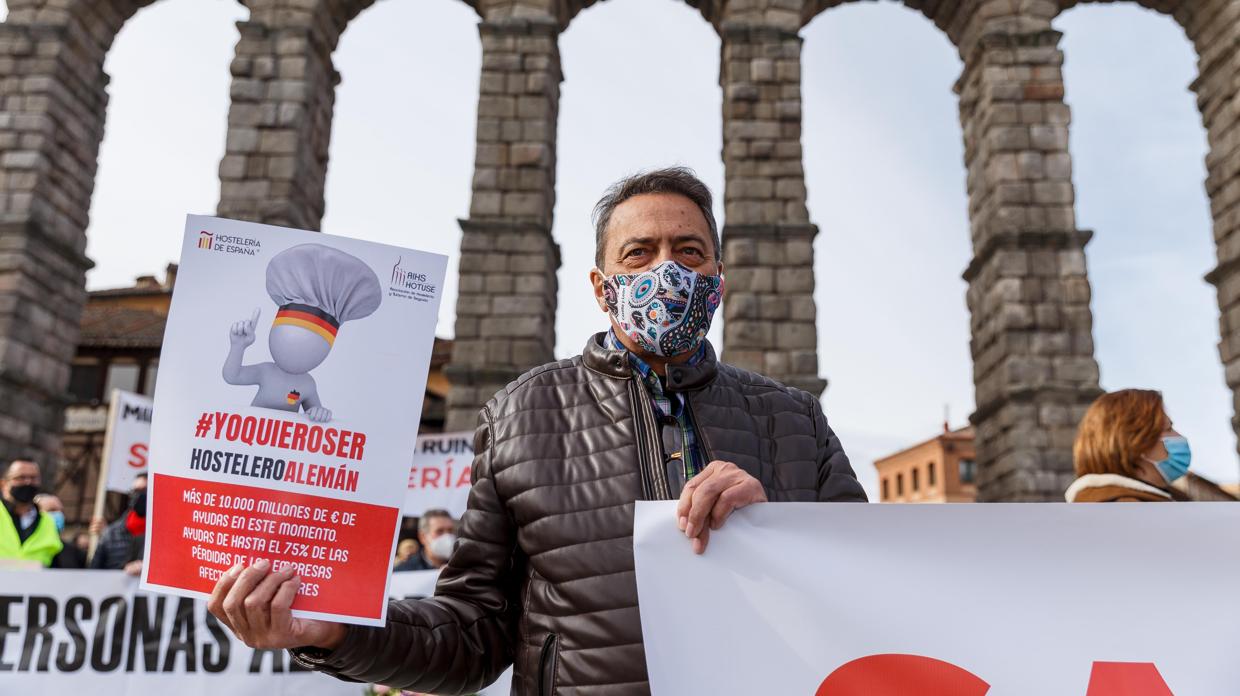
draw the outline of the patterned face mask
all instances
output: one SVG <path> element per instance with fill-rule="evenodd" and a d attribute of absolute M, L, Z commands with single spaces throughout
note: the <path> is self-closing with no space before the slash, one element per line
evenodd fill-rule
<path fill-rule="evenodd" d="M 704 340 L 713 316 L 721 301 L 723 282 L 723 275 L 708 276 L 699 274 L 671 259 L 645 272 L 633 274 L 617 274 L 603 278 L 604 300 L 611 315 L 623 333 L 649 353 L 663 357 L 671 357 L 695 350 Z"/>

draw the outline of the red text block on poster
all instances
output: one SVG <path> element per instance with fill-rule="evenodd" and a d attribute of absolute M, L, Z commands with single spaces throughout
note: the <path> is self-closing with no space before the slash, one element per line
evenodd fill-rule
<path fill-rule="evenodd" d="M 390 564 L 388 556 L 400 511 L 395 508 L 260 488 L 155 474 L 151 513 L 161 521 L 153 530 L 147 562 L 148 582 L 209 594 L 221 574 L 237 563 L 249 564 L 265 558 L 278 570 L 292 563 L 303 583 L 292 607 L 296 610 L 380 620 L 382 613 Z"/>

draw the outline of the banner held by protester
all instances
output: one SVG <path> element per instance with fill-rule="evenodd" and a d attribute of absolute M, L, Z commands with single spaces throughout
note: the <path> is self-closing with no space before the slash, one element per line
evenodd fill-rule
<path fill-rule="evenodd" d="M 361 696 L 364 686 L 305 671 L 282 650 L 254 650 L 244 645 L 208 613 L 203 601 L 137 592 L 137 579 L 116 571 L 0 571 L 0 669 L 5 694 L 81 693 L 93 696 L 145 696 L 158 693 L 175 693 L 181 696 Z M 439 571 L 395 573 L 390 586 L 392 598 L 414 598 L 432 595 Z M 508 676 L 481 693 L 482 696 L 508 694 Z"/>
<path fill-rule="evenodd" d="M 385 592 L 425 388 L 446 262 L 446 257 L 352 239 L 216 218 L 189 216 L 168 320 L 156 394 L 151 448 L 150 519 L 142 588 L 202 598 L 231 566 L 267 559 L 276 570 L 293 565 L 303 582 L 292 608 L 300 616 L 381 626 L 386 614 Z"/>
<path fill-rule="evenodd" d="M 1233 650 L 1240 637 L 1240 552 L 1234 542 L 1240 527 L 1240 506 L 1205 503 L 1170 505 L 831 505 L 791 503 L 753 505 L 733 514 L 702 557 L 693 555 L 675 520 L 674 503 L 637 502 L 634 548 L 646 656 L 653 695 L 761 693 L 810 696 L 893 696 L 949 694 L 953 696 L 1230 696 L 1236 693 L 1240 669 Z M 684 646 L 693 646 L 693 659 L 685 659 Z"/>
<path fill-rule="evenodd" d="M 134 479 L 138 474 L 146 472 L 149 456 L 150 433 L 153 411 L 153 402 L 149 397 L 121 390 L 115 388 L 111 396 L 105 440 L 107 444 L 102 465 L 107 473 L 102 479 L 106 481 L 106 490 L 124 493 L 130 491 Z"/>

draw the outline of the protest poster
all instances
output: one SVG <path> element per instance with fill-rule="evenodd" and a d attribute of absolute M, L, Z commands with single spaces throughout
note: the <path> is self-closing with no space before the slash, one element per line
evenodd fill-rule
<path fill-rule="evenodd" d="M 106 490 L 125 493 L 131 489 L 135 477 L 147 470 L 153 403 L 151 399 L 140 394 L 114 389 L 111 396 L 105 438 L 104 468 L 108 472 L 105 480 Z"/>
<path fill-rule="evenodd" d="M 150 507 L 142 588 L 203 599 L 229 567 L 267 559 L 275 569 L 293 566 L 303 581 L 293 606 L 298 616 L 381 626 L 386 615 L 385 595 L 424 393 L 446 261 L 445 257 L 374 243 L 264 225 L 190 215 L 187 220 L 181 262 L 166 328 L 152 425 Z"/>
<path fill-rule="evenodd" d="M 0 679 L 3 694 L 79 693 L 94 696 L 145 696 L 170 692 L 183 696 L 361 696 L 366 685 L 345 682 L 303 669 L 282 650 L 253 650 L 238 640 L 206 610 L 205 601 L 137 591 L 137 579 L 116 571 L 43 570 L 0 571 Z M 414 598 L 432 595 L 439 570 L 393 573 L 390 588 L 392 598 Z M 479 696 L 509 694 L 510 670 Z"/>
<path fill-rule="evenodd" d="M 465 512 L 471 483 L 471 470 L 473 458 L 473 432 L 468 432 L 419 435 L 409 476 L 403 511 L 406 516 L 420 516 L 430 509 L 445 509 L 455 518 L 459 519 Z"/>
<path fill-rule="evenodd" d="M 781 503 L 753 505 L 736 512 L 711 536 L 706 553 L 697 557 L 675 523 L 675 503 L 637 502 L 634 549 L 646 657 L 653 696 L 692 694 L 768 694 L 816 696 L 1233 696 L 1240 679 L 1234 648 L 1240 636 L 1240 552 L 1234 541 L 1240 528 L 1240 506 L 1210 503 L 1147 505 L 992 504 L 984 505 L 860 505 Z M 685 659 L 683 646 L 693 646 L 693 659 Z"/>

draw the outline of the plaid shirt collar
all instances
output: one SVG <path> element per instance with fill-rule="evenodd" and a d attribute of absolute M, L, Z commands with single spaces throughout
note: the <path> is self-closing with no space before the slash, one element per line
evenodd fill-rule
<path fill-rule="evenodd" d="M 678 459 L 682 468 L 683 482 L 691 479 L 706 466 L 705 455 L 698 441 L 698 435 L 692 414 L 686 406 L 686 397 L 683 393 L 666 390 L 660 377 L 654 372 L 652 367 L 622 344 L 613 331 L 609 330 L 606 340 L 607 347 L 627 352 L 631 361 L 651 397 L 654 414 L 662 428 L 676 428 L 680 434 L 680 450 L 676 452 L 665 452 L 665 456 L 671 456 Z M 707 347 L 704 341 L 687 363 L 691 365 L 701 362 L 707 354 Z"/>
<path fill-rule="evenodd" d="M 651 366 L 635 353 L 631 352 L 618 338 L 613 329 L 608 330 L 606 338 L 606 344 L 609 349 L 625 351 L 628 355 L 631 363 L 638 372 L 642 379 L 657 402 L 661 399 L 666 400 L 664 386 L 660 377 L 656 374 Z M 695 365 L 699 363 L 705 358 L 707 350 L 706 342 L 702 342 L 686 364 Z M 671 392 L 671 398 L 679 403 L 683 399 L 679 393 Z M 664 411 L 662 415 L 676 415 L 668 411 Z"/>

